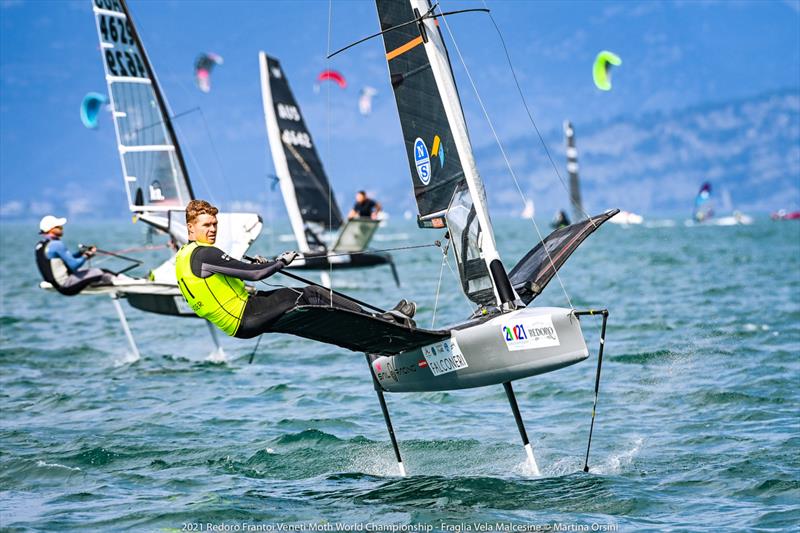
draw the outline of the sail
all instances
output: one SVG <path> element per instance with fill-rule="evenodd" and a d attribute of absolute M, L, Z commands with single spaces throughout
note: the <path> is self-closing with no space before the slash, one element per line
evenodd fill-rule
<path fill-rule="evenodd" d="M 704 182 L 695 198 L 695 203 L 693 215 L 694 220 L 698 222 L 702 222 L 713 217 L 713 202 L 711 196 L 711 184 L 708 182 Z"/>
<path fill-rule="evenodd" d="M 584 218 L 584 211 L 581 196 L 578 169 L 578 161 L 574 129 L 570 121 L 565 121 L 563 126 L 566 142 L 567 169 L 569 176 L 569 187 L 570 199 L 573 215 L 573 221 L 576 222 Z"/>
<path fill-rule="evenodd" d="M 169 116 L 169 111 L 134 25 L 124 0 L 94 0 L 92 2 L 117 138 L 124 179 L 130 210 L 135 213 L 166 211 L 184 208 L 193 195 L 183 160 Z"/>
<path fill-rule="evenodd" d="M 446 221 L 454 248 L 465 293 L 474 302 L 482 305 L 512 301 L 515 297 L 497 251 L 482 181 L 476 166 L 462 109 L 446 48 L 436 18 L 419 18 L 432 10 L 429 0 L 376 0 L 392 85 L 396 100 L 420 216 L 419 222 L 422 227 L 443 227 Z M 417 20 L 412 24 L 402 24 Z"/>
<path fill-rule="evenodd" d="M 411 24 L 383 34 L 384 43 L 391 81 L 402 129 L 408 162 L 418 208 L 420 225 L 424 227 L 433 227 L 430 222 L 431 218 L 440 217 L 447 208 L 457 185 L 464 180 L 464 171 L 456 150 L 454 138 L 425 48 L 419 24 Z M 377 7 L 382 31 L 420 16 L 407 0 L 395 1 L 377 0 Z"/>
<path fill-rule="evenodd" d="M 328 229 L 338 229 L 342 223 L 342 217 L 312 139 L 285 75 L 278 60 L 261 51 L 259 57 L 264 111 L 271 152 L 282 193 L 296 239 L 302 251 L 308 251 L 312 246 L 306 231 L 309 223 L 318 224 Z"/>

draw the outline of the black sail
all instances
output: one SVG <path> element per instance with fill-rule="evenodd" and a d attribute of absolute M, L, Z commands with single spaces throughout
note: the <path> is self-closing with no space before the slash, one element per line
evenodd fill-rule
<path fill-rule="evenodd" d="M 427 37 L 422 25 L 410 24 L 383 34 L 389 72 L 399 114 L 409 166 L 420 218 L 420 225 L 424 227 L 438 227 L 425 222 L 425 218 L 437 214 L 442 214 L 447 209 L 456 188 L 464 179 L 464 173 L 428 57 L 422 44 Z M 407 1 L 376 0 L 377 8 L 382 31 L 414 19 L 419 16 Z"/>
<path fill-rule="evenodd" d="M 295 207 L 289 204 L 295 202 L 304 223 L 317 223 L 328 229 L 338 229 L 342 224 L 342 216 L 312 139 L 279 61 L 265 54 L 266 60 L 271 102 L 265 104 L 273 107 L 281 145 L 293 186 L 295 200 L 286 195 L 283 187 L 285 201 L 291 216 Z"/>

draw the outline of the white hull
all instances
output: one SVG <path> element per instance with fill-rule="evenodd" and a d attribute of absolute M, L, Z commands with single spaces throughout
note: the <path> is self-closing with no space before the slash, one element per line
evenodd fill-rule
<path fill-rule="evenodd" d="M 588 357 L 588 351 L 582 333 L 579 319 L 567 308 L 526 308 L 501 315 L 479 324 L 451 331 L 451 339 L 394 356 L 371 357 L 372 370 L 381 387 L 388 392 L 412 392 L 463 389 L 498 384 L 552 371 L 580 362 Z M 522 339 L 507 340 L 515 335 L 519 332 Z"/>

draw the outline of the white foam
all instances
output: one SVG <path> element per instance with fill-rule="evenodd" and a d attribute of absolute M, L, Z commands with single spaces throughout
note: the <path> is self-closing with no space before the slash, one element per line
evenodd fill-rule
<path fill-rule="evenodd" d="M 81 469 L 77 467 L 71 467 L 63 465 L 56 463 L 48 463 L 42 460 L 38 460 L 36 463 L 36 466 L 41 467 L 57 468 L 64 469 L 70 471 L 81 471 Z"/>

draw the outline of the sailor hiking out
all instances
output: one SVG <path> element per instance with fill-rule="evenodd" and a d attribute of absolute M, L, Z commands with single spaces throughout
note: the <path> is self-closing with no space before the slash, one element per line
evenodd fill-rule
<path fill-rule="evenodd" d="M 115 277 L 114 273 L 98 268 L 81 269 L 87 260 L 95 255 L 97 249 L 93 246 L 83 247 L 78 252 L 70 252 L 61 239 L 64 233 L 63 226 L 67 223 L 67 218 L 59 218 L 51 215 L 47 215 L 41 219 L 39 227 L 42 238 L 35 247 L 35 255 L 37 266 L 44 280 L 49 283 L 60 293 L 66 295 L 76 295 L 88 286 L 110 285 Z"/>
<path fill-rule="evenodd" d="M 369 218 L 367 219 L 377 220 L 382 209 L 381 204 L 372 198 L 369 198 L 364 190 L 359 190 L 356 195 L 356 200 L 351 210 L 348 215 L 348 219 L 359 218 Z"/>
<path fill-rule="evenodd" d="M 254 291 L 246 286 L 244 281 L 261 281 L 275 274 L 291 263 L 298 254 L 293 251 L 282 253 L 274 262 L 258 256 L 253 264 L 234 259 L 215 246 L 217 230 L 217 208 L 203 200 L 192 200 L 186 207 L 186 220 L 189 242 L 180 249 L 176 256 L 176 273 L 179 287 L 187 302 L 197 315 L 210 321 L 230 336 L 247 339 L 271 331 L 270 326 L 286 312 L 299 305 L 320 305 L 336 307 L 362 313 L 367 313 L 359 305 L 320 286 L 311 285 L 301 288 L 284 288 L 268 291 Z M 411 319 L 416 309 L 415 304 L 402 300 L 394 309 L 384 314 L 386 318 L 413 325 Z"/>

